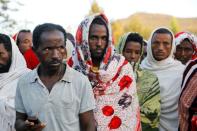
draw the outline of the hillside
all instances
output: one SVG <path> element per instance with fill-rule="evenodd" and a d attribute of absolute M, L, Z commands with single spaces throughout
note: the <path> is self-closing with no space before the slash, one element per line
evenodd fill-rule
<path fill-rule="evenodd" d="M 115 39 L 116 44 L 120 36 L 121 35 L 126 32 L 131 31 L 137 32 L 141 33 L 144 37 L 146 39 L 148 38 L 152 30 L 158 27 L 165 26 L 171 28 L 175 28 L 177 29 L 173 30 L 175 33 L 181 31 L 189 31 L 193 33 L 197 34 L 197 18 L 179 18 L 168 15 L 160 14 L 141 13 L 136 13 L 124 19 L 120 19 L 112 22 L 112 29 L 114 33 Z M 171 27 L 174 26 L 176 27 Z M 121 30 L 120 28 L 121 26 Z"/>

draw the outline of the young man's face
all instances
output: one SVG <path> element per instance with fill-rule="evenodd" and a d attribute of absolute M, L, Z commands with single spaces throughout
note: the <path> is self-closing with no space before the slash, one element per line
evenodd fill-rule
<path fill-rule="evenodd" d="M 139 42 L 129 41 L 131 42 L 127 42 L 125 45 L 123 52 L 123 56 L 125 56 L 126 60 L 130 62 L 134 62 L 134 63 L 138 62 L 139 59 L 141 54 L 141 44 Z"/>
<path fill-rule="evenodd" d="M 186 64 L 188 61 L 192 59 L 192 57 L 194 50 L 192 44 L 187 40 L 185 40 L 181 42 L 176 48 L 175 58 L 180 61 L 183 63 L 181 64 Z"/>
<path fill-rule="evenodd" d="M 88 39 L 90 51 L 92 59 L 101 60 L 102 60 L 105 53 L 106 48 L 108 43 L 107 30 L 105 26 L 104 25 L 94 24 L 93 24 L 90 29 L 89 34 L 89 41 Z"/>
<path fill-rule="evenodd" d="M 152 38 L 152 42 L 151 40 L 152 44 L 151 45 L 153 57 L 158 61 L 164 60 L 165 59 L 170 55 L 172 47 L 172 38 L 170 34 L 164 33 L 155 33 Z"/>
<path fill-rule="evenodd" d="M 56 31 L 44 32 L 42 33 L 40 38 L 41 42 L 41 43 L 36 51 L 36 55 L 37 54 L 40 61 L 42 65 L 51 70 L 55 70 L 59 69 L 62 64 L 62 62 L 66 54 L 66 50 L 65 43 L 64 34 L 62 32 L 55 30 Z"/>
<path fill-rule="evenodd" d="M 32 47 L 32 34 L 29 32 L 23 32 L 19 33 L 17 40 L 18 38 L 19 40 L 19 44 L 18 45 L 19 49 L 22 54 L 26 51 Z"/>
<path fill-rule="evenodd" d="M 1 42 L 0 47 L 0 73 L 3 73 L 8 72 L 11 64 L 11 53 L 8 52 L 5 48 L 3 44 Z"/>

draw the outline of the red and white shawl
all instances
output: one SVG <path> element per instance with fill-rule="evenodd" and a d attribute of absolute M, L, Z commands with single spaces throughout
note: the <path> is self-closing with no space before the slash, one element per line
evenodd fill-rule
<path fill-rule="evenodd" d="M 92 16 L 88 16 L 80 25 L 77 31 L 76 38 L 76 43 L 75 50 L 73 53 L 72 58 L 68 61 L 69 65 L 79 71 L 88 76 L 93 88 L 94 93 L 96 101 L 96 109 L 94 110 L 94 114 L 97 126 L 97 131 L 107 131 L 111 130 L 118 131 L 136 131 L 141 129 L 140 124 L 140 120 L 139 107 L 137 95 L 136 90 L 136 85 L 134 77 L 133 72 L 132 66 L 127 62 L 123 56 L 116 53 L 114 47 L 112 40 L 111 29 L 108 21 L 104 14 L 97 14 Z M 91 68 L 93 67 L 88 43 L 89 29 L 92 22 L 97 16 L 104 20 L 108 28 L 109 37 L 109 41 L 107 49 L 102 62 L 99 69 L 98 73 L 92 73 Z M 98 88 L 104 89 L 104 92 L 102 94 L 98 93 Z"/>
<path fill-rule="evenodd" d="M 189 126 L 189 121 L 191 122 L 190 114 L 189 112 L 192 105 L 197 96 L 196 80 L 197 68 L 197 59 L 189 61 L 187 65 L 183 75 L 182 86 L 182 92 L 180 96 L 179 103 L 179 120 L 180 130 L 183 131 L 187 131 Z"/>

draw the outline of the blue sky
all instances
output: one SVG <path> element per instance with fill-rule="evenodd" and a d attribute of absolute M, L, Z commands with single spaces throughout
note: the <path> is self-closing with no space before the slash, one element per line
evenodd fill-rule
<path fill-rule="evenodd" d="M 90 9 L 91 4 L 93 0 L 18 0 L 24 5 L 19 7 L 19 11 L 11 14 L 18 22 L 17 28 L 28 28 L 33 30 L 36 25 L 41 23 L 50 22 L 62 25 L 65 28 L 74 34 L 78 25 L 85 15 L 87 15 Z M 110 20 L 113 20 L 127 17 L 134 13 L 139 12 L 158 13 L 167 14 L 179 17 L 197 17 L 197 0 L 97 0 L 97 4 L 104 9 L 103 10 Z"/>

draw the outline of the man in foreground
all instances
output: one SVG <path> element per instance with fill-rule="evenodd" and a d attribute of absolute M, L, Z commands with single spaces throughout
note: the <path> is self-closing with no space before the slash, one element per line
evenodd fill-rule
<path fill-rule="evenodd" d="M 64 29 L 59 25 L 47 23 L 45 24 L 39 25 L 34 29 L 33 36 L 33 47 L 41 63 L 38 67 L 24 77 L 19 81 L 17 90 L 16 95 L 16 121 L 15 126 L 18 131 L 32 129 L 38 131 L 42 130 L 45 131 L 93 131 L 95 130 L 93 114 L 93 110 L 95 106 L 93 95 L 90 83 L 86 77 L 80 73 L 74 70 L 62 62 L 66 53 L 66 33 Z"/>

